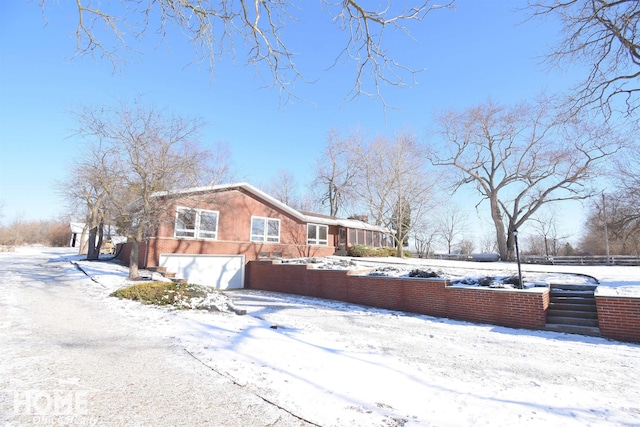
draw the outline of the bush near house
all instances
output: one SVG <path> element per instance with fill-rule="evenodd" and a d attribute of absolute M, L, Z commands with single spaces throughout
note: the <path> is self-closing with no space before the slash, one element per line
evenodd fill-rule
<path fill-rule="evenodd" d="M 368 246 L 362 245 L 355 245 L 350 247 L 348 251 L 348 255 L 354 257 L 395 257 L 397 254 L 397 250 L 394 248 L 373 248 Z M 404 257 L 412 257 L 411 253 L 407 251 L 404 251 Z"/>

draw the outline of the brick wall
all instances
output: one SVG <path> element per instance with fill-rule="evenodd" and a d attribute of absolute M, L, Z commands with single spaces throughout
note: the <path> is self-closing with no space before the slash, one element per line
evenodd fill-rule
<path fill-rule="evenodd" d="M 140 243 L 139 264 L 141 268 L 158 266 L 160 254 L 170 253 L 183 254 L 232 255 L 244 255 L 247 262 L 258 259 L 263 255 L 268 258 L 273 257 L 277 254 L 283 258 L 304 257 L 323 257 L 335 254 L 336 247 L 332 246 L 319 246 L 284 244 L 277 244 L 211 240 L 162 238 L 151 238 L 148 243 Z M 123 250 L 118 254 L 118 259 L 128 264 L 131 248 L 131 243 L 125 243 Z"/>
<path fill-rule="evenodd" d="M 622 341 L 640 342 L 640 298 L 636 298 L 615 296 L 600 296 L 596 295 L 596 299 L 599 325 L 601 334 L 604 337 Z"/>
<path fill-rule="evenodd" d="M 324 298 L 388 309 L 511 327 L 533 329 L 544 329 L 546 322 L 546 313 L 549 303 L 549 291 L 540 289 L 520 291 L 512 290 L 451 287 L 446 279 L 395 278 L 364 276 L 341 270 L 329 270 L 313 269 L 305 265 L 280 264 L 269 261 L 254 261 L 247 264 L 245 288 L 282 292 Z"/>

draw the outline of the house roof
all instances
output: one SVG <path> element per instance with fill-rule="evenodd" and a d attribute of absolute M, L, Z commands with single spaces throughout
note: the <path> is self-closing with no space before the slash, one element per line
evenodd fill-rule
<path fill-rule="evenodd" d="M 295 218 L 306 223 L 314 223 L 326 225 L 335 225 L 350 228 L 365 229 L 389 233 L 393 231 L 385 227 L 373 225 L 366 222 L 354 219 L 345 219 L 318 214 L 299 211 L 289 206 L 248 183 L 241 182 L 239 183 L 225 184 L 201 187 L 197 187 L 179 190 L 154 193 L 153 197 L 179 196 L 200 193 L 236 190 L 243 190 L 266 203 L 273 205 Z"/>

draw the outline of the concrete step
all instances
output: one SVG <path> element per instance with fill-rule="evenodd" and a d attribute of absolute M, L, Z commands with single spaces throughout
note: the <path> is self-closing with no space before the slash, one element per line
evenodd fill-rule
<path fill-rule="evenodd" d="M 588 291 L 593 293 L 597 287 L 597 285 L 588 285 L 582 284 L 578 285 L 574 284 L 550 284 L 550 290 L 556 290 L 579 291 Z"/>
<path fill-rule="evenodd" d="M 547 314 L 547 318 L 552 317 L 562 317 L 575 318 L 594 319 L 598 319 L 597 311 L 576 311 L 549 307 Z"/>
<path fill-rule="evenodd" d="M 550 295 L 550 303 L 564 303 L 580 305 L 596 305 L 595 297 L 587 297 L 565 296 L 558 296 Z"/>
<path fill-rule="evenodd" d="M 554 297 L 567 298 L 571 297 L 576 298 L 595 299 L 593 291 L 582 291 L 560 290 L 550 290 L 550 297 Z"/>
<path fill-rule="evenodd" d="M 575 311 L 590 312 L 597 313 L 597 308 L 596 304 L 587 304 L 583 302 L 582 303 L 560 302 L 550 302 L 549 306 L 549 310 L 558 310 Z"/>
<path fill-rule="evenodd" d="M 551 316 L 547 315 L 546 322 L 548 324 L 557 324 L 566 325 L 583 326 L 598 327 L 599 325 L 597 318 L 595 319 L 584 318 L 561 316 Z"/>
<path fill-rule="evenodd" d="M 598 327 L 582 326 L 573 325 L 553 324 L 547 323 L 545 329 L 551 331 L 569 333 L 584 335 L 589 336 L 593 336 L 600 337 L 600 330 Z"/>

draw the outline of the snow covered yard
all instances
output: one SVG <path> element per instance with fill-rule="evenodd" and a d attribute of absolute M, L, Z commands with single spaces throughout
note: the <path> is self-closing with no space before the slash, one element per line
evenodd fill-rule
<path fill-rule="evenodd" d="M 0 378 L 0 421 L 8 425 L 30 425 L 41 420 L 60 425 L 186 425 L 457 426 L 464 425 L 601 426 L 640 425 L 640 346 L 596 338 L 550 332 L 518 330 L 401 313 L 303 297 L 246 290 L 228 292 L 237 308 L 248 310 L 245 317 L 228 312 L 180 311 L 143 305 L 107 296 L 114 290 L 127 284 L 125 268 L 112 263 L 79 261 L 88 278 L 69 261 L 79 259 L 67 250 L 33 248 L 0 254 L 0 328 L 2 335 Z M 635 292 L 640 276 L 637 269 L 601 269 L 596 273 L 606 291 L 621 293 Z M 46 400 L 58 389 L 76 397 L 68 413 L 56 413 Z M 438 267 L 465 278 L 478 273 L 471 264 L 452 263 Z M 550 276 L 535 265 L 526 274 L 538 281 Z M 496 269 L 485 263 L 477 268 Z"/>

